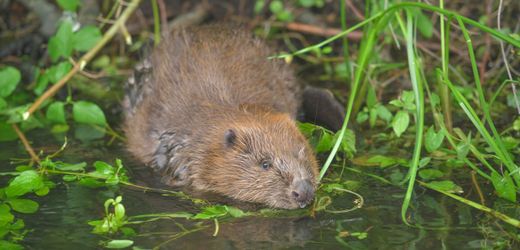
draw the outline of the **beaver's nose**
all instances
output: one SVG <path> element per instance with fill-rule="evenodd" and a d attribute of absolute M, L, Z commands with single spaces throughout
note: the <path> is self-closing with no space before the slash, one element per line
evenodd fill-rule
<path fill-rule="evenodd" d="M 292 197 L 298 204 L 301 208 L 305 207 L 308 204 L 313 200 L 314 196 L 314 189 L 312 183 L 307 179 L 303 179 L 305 180 L 300 180 L 296 181 L 293 185 Z"/>

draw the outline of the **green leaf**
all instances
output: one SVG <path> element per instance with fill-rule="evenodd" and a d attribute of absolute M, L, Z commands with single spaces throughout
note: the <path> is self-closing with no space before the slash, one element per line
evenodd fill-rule
<path fill-rule="evenodd" d="M 118 249 L 130 247 L 134 242 L 131 240 L 111 240 L 106 244 L 106 248 L 113 249 Z"/>
<path fill-rule="evenodd" d="M 109 176 L 105 181 L 106 184 L 111 185 L 117 185 L 120 181 L 119 177 L 116 175 L 111 175 L 113 176 Z"/>
<path fill-rule="evenodd" d="M 434 181 L 427 183 L 430 185 L 439 190 L 451 193 L 461 193 L 463 192 L 461 187 L 457 185 L 454 182 L 447 180 L 443 181 Z"/>
<path fill-rule="evenodd" d="M 104 175 L 111 175 L 115 173 L 115 171 L 114 167 L 107 163 L 101 161 L 97 161 L 93 164 L 97 172 Z"/>
<path fill-rule="evenodd" d="M 88 142 L 93 140 L 102 138 L 105 136 L 106 128 L 97 126 L 95 128 L 93 125 L 81 124 L 77 124 L 74 128 L 74 136 L 75 138 L 80 140 L 83 142 Z"/>
<path fill-rule="evenodd" d="M 313 0 L 299 0 L 298 3 L 303 7 L 308 8 L 313 6 L 315 1 Z"/>
<path fill-rule="evenodd" d="M 5 141 L 9 141 L 16 140 L 18 137 L 16 133 L 12 127 L 12 125 L 7 123 L 3 122 L 0 121 L 0 142 Z"/>
<path fill-rule="evenodd" d="M 366 161 L 366 163 L 372 164 L 376 163 L 377 164 L 381 167 L 383 168 L 399 164 L 405 164 L 406 162 L 407 161 L 401 158 L 384 156 L 382 155 L 376 155 L 374 156 L 373 156 Z"/>
<path fill-rule="evenodd" d="M 360 124 L 366 121 L 367 119 L 368 121 L 369 115 L 366 113 L 368 112 L 359 112 L 356 118 L 356 122 Z"/>
<path fill-rule="evenodd" d="M 34 213 L 38 210 L 39 204 L 36 202 L 32 200 L 26 199 L 9 199 L 7 201 L 13 210 L 22 213 L 28 213 L 26 214 Z"/>
<path fill-rule="evenodd" d="M 0 249 L 11 250 L 23 250 L 24 248 L 23 246 L 16 243 L 11 242 L 3 240 L 0 240 Z"/>
<path fill-rule="evenodd" d="M 210 219 L 223 216 L 227 214 L 228 213 L 228 209 L 227 211 L 226 206 L 220 205 L 216 205 L 214 206 L 210 206 L 203 209 L 203 211 L 197 214 L 192 218 L 197 219 Z"/>
<path fill-rule="evenodd" d="M 34 190 L 37 190 L 43 187 L 44 185 L 42 177 L 34 170 L 28 170 L 23 172 L 12 181 L 5 190 L 6 197 L 15 197 L 23 195 Z"/>
<path fill-rule="evenodd" d="M 506 199 L 512 202 L 516 202 L 516 191 L 515 186 L 512 179 L 509 175 L 507 171 L 505 173 L 504 171 L 504 176 L 502 176 L 496 172 L 492 172 L 491 175 L 491 180 L 494 187 L 499 197 Z"/>
<path fill-rule="evenodd" d="M 403 108 L 408 111 L 415 111 L 416 107 L 414 101 L 415 97 L 412 91 L 403 91 L 401 98 L 403 102 Z"/>
<path fill-rule="evenodd" d="M 55 83 L 62 79 L 71 69 L 72 67 L 71 63 L 67 62 L 62 62 L 60 63 L 47 69 L 47 70 L 45 74 L 50 82 Z"/>
<path fill-rule="evenodd" d="M 397 164 L 397 161 L 393 158 L 380 155 L 376 155 L 367 160 L 368 163 L 377 163 L 381 166 L 379 167 L 385 167 Z"/>
<path fill-rule="evenodd" d="M 293 19 L 292 13 L 286 10 L 284 10 L 276 14 L 276 16 L 278 20 L 283 22 L 290 21 Z"/>
<path fill-rule="evenodd" d="M 82 51 L 82 52 L 90 50 L 101 38 L 102 37 L 101 32 L 98 27 L 94 26 L 85 26 L 85 27 L 79 30 L 78 32 L 74 33 L 72 38 L 73 48 L 78 51 Z"/>
<path fill-rule="evenodd" d="M 410 120 L 408 112 L 404 111 L 400 110 L 402 111 L 398 111 L 394 118 L 392 122 L 392 126 L 393 130 L 398 137 L 406 130 L 409 124 L 409 120 Z"/>
<path fill-rule="evenodd" d="M 64 105 L 66 104 L 60 101 L 55 101 L 57 102 L 54 102 L 50 105 L 49 106 L 46 113 L 46 118 L 49 120 L 54 123 L 62 124 L 66 124 L 65 116 L 65 112 Z"/>
<path fill-rule="evenodd" d="M 275 0 L 271 2 L 269 6 L 270 11 L 275 14 L 282 12 L 284 9 L 284 7 L 282 2 L 283 1 Z"/>
<path fill-rule="evenodd" d="M 391 121 L 392 119 L 392 115 L 390 111 L 383 105 L 378 105 L 377 108 L 377 113 L 379 117 L 387 122 L 387 123 Z"/>
<path fill-rule="evenodd" d="M 69 182 L 75 181 L 79 178 L 77 176 L 73 175 L 63 175 L 62 179 L 64 180 L 62 181 Z"/>
<path fill-rule="evenodd" d="M 22 219 L 18 219 L 13 223 L 11 225 L 11 229 L 18 230 L 23 229 L 25 226 L 25 224 L 23 220 Z"/>
<path fill-rule="evenodd" d="M 316 129 L 317 126 L 313 124 L 309 123 L 298 123 L 298 127 L 300 131 L 301 131 L 304 136 L 309 138 L 312 137 L 313 134 Z"/>
<path fill-rule="evenodd" d="M 18 69 L 9 66 L 0 70 L 0 97 L 6 97 L 10 95 L 15 89 L 21 79 L 21 75 Z"/>
<path fill-rule="evenodd" d="M 97 180 L 93 178 L 83 178 L 79 180 L 79 184 L 90 188 L 96 188 L 105 186 L 105 184 L 104 183 Z"/>
<path fill-rule="evenodd" d="M 72 23 L 69 21 L 63 21 L 60 25 L 57 32 L 55 36 L 51 37 L 48 44 L 48 50 L 50 58 L 54 63 L 58 58 L 62 57 L 67 58 L 71 55 L 72 51 L 72 34 L 73 36 Z M 67 1 L 69 0 L 62 0 Z"/>
<path fill-rule="evenodd" d="M 333 48 L 329 46 L 324 47 L 322 49 L 322 53 L 325 54 L 329 54 L 333 52 Z"/>
<path fill-rule="evenodd" d="M 56 166 L 57 169 L 65 171 L 83 171 L 87 165 L 85 162 L 81 162 L 81 163 L 72 164 L 66 163 L 57 163 Z"/>
<path fill-rule="evenodd" d="M 435 107 L 439 105 L 440 103 L 440 97 L 435 93 L 431 93 L 431 96 L 430 101 L 432 105 L 433 106 Z"/>
<path fill-rule="evenodd" d="M 332 147 L 334 143 L 333 138 L 333 136 L 325 131 L 322 131 L 321 135 L 319 139 L 318 143 L 315 148 L 316 153 L 319 153 L 329 151 Z"/>
<path fill-rule="evenodd" d="M 50 81 L 49 82 L 49 78 L 46 71 L 46 73 L 40 74 L 39 75 L 36 81 L 36 84 L 33 90 L 34 93 L 39 96 L 44 92 L 48 85 Z"/>
<path fill-rule="evenodd" d="M 427 131 L 425 135 L 425 147 L 427 151 L 431 153 L 432 152 L 438 149 L 441 145 L 444 139 L 444 134 L 441 130 L 437 134 L 434 130 L 433 126 L 432 125 Z"/>
<path fill-rule="evenodd" d="M 469 153 L 470 147 L 470 139 L 469 137 L 468 141 L 463 141 L 456 146 L 457 158 L 461 160 L 465 159 L 468 153 Z"/>
<path fill-rule="evenodd" d="M 377 103 L 377 99 L 375 91 L 371 84 L 369 85 L 367 93 L 366 104 L 369 109 L 374 107 Z"/>
<path fill-rule="evenodd" d="M 353 156 L 356 152 L 356 139 L 355 134 L 352 130 L 348 129 L 346 129 L 340 145 L 340 150 L 347 154 L 350 157 L 348 158 L 353 157 Z M 334 141 L 336 141 L 338 136 L 339 136 L 339 132 L 334 135 Z M 331 145 L 331 149 L 332 147 L 334 145 Z"/>
<path fill-rule="evenodd" d="M 137 235 L 137 234 L 134 229 L 133 229 L 129 227 L 121 227 L 120 230 L 122 232 L 124 236 L 128 237 L 132 237 Z M 131 250 L 138 250 L 140 249 L 135 247 Z"/>
<path fill-rule="evenodd" d="M 256 0 L 255 3 L 254 8 L 254 12 L 255 14 L 259 14 L 263 9 L 265 5 L 265 0 Z"/>
<path fill-rule="evenodd" d="M 400 108 L 404 106 L 404 104 L 401 100 L 397 99 L 393 99 L 395 100 L 391 100 L 389 103 L 389 104 L 394 106 Z"/>
<path fill-rule="evenodd" d="M 56 168 L 63 171 L 83 171 L 87 165 L 86 162 L 82 162 L 73 164 L 65 163 L 60 163 L 56 164 Z"/>
<path fill-rule="evenodd" d="M 80 4 L 80 0 L 56 0 L 59 6 L 63 9 L 69 11 L 75 12 Z"/>
<path fill-rule="evenodd" d="M 427 38 L 431 38 L 433 33 L 433 24 L 430 19 L 419 10 L 417 13 L 417 27 L 419 31 L 423 36 Z"/>
<path fill-rule="evenodd" d="M 91 66 L 96 69 L 105 69 L 110 66 L 110 60 L 111 60 L 109 56 L 105 55 L 101 55 L 95 60 L 91 63 Z"/>
<path fill-rule="evenodd" d="M 0 204 L 0 227 L 1 227 L 10 223 L 14 220 L 14 215 L 9 211 L 11 210 L 9 206 L 5 204 Z"/>
<path fill-rule="evenodd" d="M 233 217 L 238 218 L 242 217 L 247 214 L 245 213 L 240 209 L 236 208 L 237 207 L 226 206 L 226 208 L 229 214 Z"/>
<path fill-rule="evenodd" d="M 426 166 L 426 165 L 430 163 L 431 159 L 431 157 L 427 157 L 420 159 L 419 163 L 419 167 L 421 168 Z M 410 160 L 409 166 L 411 167 L 412 163 Z"/>
<path fill-rule="evenodd" d="M 47 186 L 45 186 L 41 188 L 34 191 L 36 195 L 40 196 L 44 196 L 48 194 L 50 190 L 51 189 Z"/>
<path fill-rule="evenodd" d="M 114 208 L 114 211 L 115 217 L 118 221 L 119 220 L 123 219 L 125 216 L 125 209 L 123 205 L 121 204 L 116 204 Z"/>
<path fill-rule="evenodd" d="M 104 114 L 100 107 L 93 103 L 85 101 L 78 101 L 73 104 L 73 117 L 76 122 L 86 124 L 93 125 L 106 126 L 106 119 Z"/>
<path fill-rule="evenodd" d="M 0 97 L 0 112 L 6 108 L 7 107 L 7 103 L 4 99 Z"/>
<path fill-rule="evenodd" d="M 441 177 L 445 174 L 441 171 L 436 169 L 424 169 L 419 171 L 419 176 L 423 179 L 427 180 L 436 179 Z"/>
<path fill-rule="evenodd" d="M 51 129 L 51 133 L 56 134 L 64 133 L 68 131 L 69 130 L 69 126 L 66 124 L 57 124 L 53 125 Z"/>
<path fill-rule="evenodd" d="M 370 109 L 369 116 L 369 124 L 371 128 L 375 126 L 378 115 L 377 114 L 377 110 L 375 108 L 371 108 L 373 109 Z"/>

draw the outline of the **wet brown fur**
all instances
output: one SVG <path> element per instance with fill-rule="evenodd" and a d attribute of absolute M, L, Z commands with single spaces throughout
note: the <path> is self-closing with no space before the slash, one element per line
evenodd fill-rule
<path fill-rule="evenodd" d="M 165 183 L 173 186 L 188 185 L 196 189 L 215 192 L 240 200 L 266 204 L 271 207 L 294 208 L 298 206 L 290 197 L 293 179 L 309 179 L 316 190 L 317 164 L 313 153 L 305 139 L 296 127 L 294 119 L 299 106 L 301 92 L 290 68 L 283 61 L 266 59 L 274 53 L 262 41 L 252 38 L 250 34 L 242 29 L 216 26 L 205 26 L 175 32 L 154 50 L 150 58 L 151 72 L 150 81 L 139 91 L 139 101 L 132 100 L 135 105 L 130 105 L 130 96 L 125 101 L 126 114 L 125 129 L 128 140 L 128 148 L 140 161 L 155 168 L 163 174 Z M 236 137 L 230 144 L 225 135 L 230 130 Z M 271 162 L 273 166 L 266 170 L 261 167 L 263 161 Z M 167 163 L 162 167 L 165 158 Z"/>

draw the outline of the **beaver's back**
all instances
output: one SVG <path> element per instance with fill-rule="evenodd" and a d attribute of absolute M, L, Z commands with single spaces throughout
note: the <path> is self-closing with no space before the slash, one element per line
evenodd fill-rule
<path fill-rule="evenodd" d="M 250 34 L 241 29 L 231 29 L 227 26 L 223 28 L 218 26 L 205 26 L 188 30 L 175 32 L 170 39 L 165 41 L 159 49 L 153 55 L 152 64 L 156 66 L 154 72 L 156 91 L 163 104 L 167 103 L 178 108 L 177 112 L 181 113 L 186 112 L 193 113 L 189 110 L 194 104 L 202 103 L 237 107 L 242 104 L 257 104 L 270 107 L 281 112 L 295 114 L 298 106 L 297 95 L 299 91 L 292 73 L 282 60 L 271 60 L 266 58 L 274 53 L 257 39 L 252 38 Z"/>

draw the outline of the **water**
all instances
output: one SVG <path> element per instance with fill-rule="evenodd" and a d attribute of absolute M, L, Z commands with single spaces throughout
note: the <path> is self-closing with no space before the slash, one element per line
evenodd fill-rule
<path fill-rule="evenodd" d="M 502 242 L 504 234 L 498 233 L 493 220 L 489 219 L 482 213 L 436 193 L 417 187 L 410 212 L 413 219 L 429 229 L 405 226 L 400 217 L 401 201 L 405 190 L 380 183 L 365 176 L 359 176 L 348 173 L 347 179 L 362 181 L 362 186 L 357 192 L 364 196 L 365 204 L 363 208 L 350 213 L 338 214 L 318 212 L 315 217 L 281 218 L 268 218 L 250 217 L 220 221 L 218 234 L 214 237 L 215 227 L 213 220 L 197 221 L 180 219 L 172 220 L 161 220 L 133 226 L 139 236 L 133 238 L 135 245 L 144 248 L 152 248 L 161 244 L 161 249 L 301 249 L 336 249 L 340 248 L 363 249 L 450 249 L 461 248 L 465 249 L 480 248 Z M 148 193 L 123 187 L 110 190 L 106 188 L 92 189 L 73 183 L 64 183 L 59 175 L 53 178 L 58 185 L 46 197 L 32 197 L 41 204 L 37 214 L 19 216 L 25 220 L 26 228 L 31 230 L 22 242 L 28 249 L 100 249 L 99 243 L 107 238 L 91 233 L 92 227 L 86 223 L 90 220 L 102 219 L 104 213 L 103 203 L 107 199 L 121 194 L 128 216 L 164 212 L 186 211 L 194 213 L 199 210 L 191 202 L 154 193 Z M 85 161 L 90 164 L 97 159 L 111 163 L 116 157 L 121 158 L 130 171 L 131 182 L 143 185 L 155 186 L 157 182 L 146 168 L 133 162 L 132 158 L 121 149 L 123 145 L 118 144 L 108 147 L 100 143 L 90 144 L 76 143 L 72 141 L 62 155 L 61 160 L 71 163 Z M 0 160 L 2 171 L 11 171 L 14 166 L 9 164 L 9 159 L 26 157 L 22 147 L 17 143 L 3 143 L 0 152 Z M 60 143 L 50 137 L 29 134 L 36 144 L 59 147 Z M 352 207 L 353 196 L 335 196 L 333 203 L 336 208 L 345 208 Z M 200 224 L 206 228 L 175 238 L 171 238 L 181 231 L 178 222 L 188 230 L 195 229 Z M 345 235 L 358 232 L 367 232 L 367 237 L 363 239 Z M 464 190 L 471 190 L 471 186 L 464 186 Z"/>

